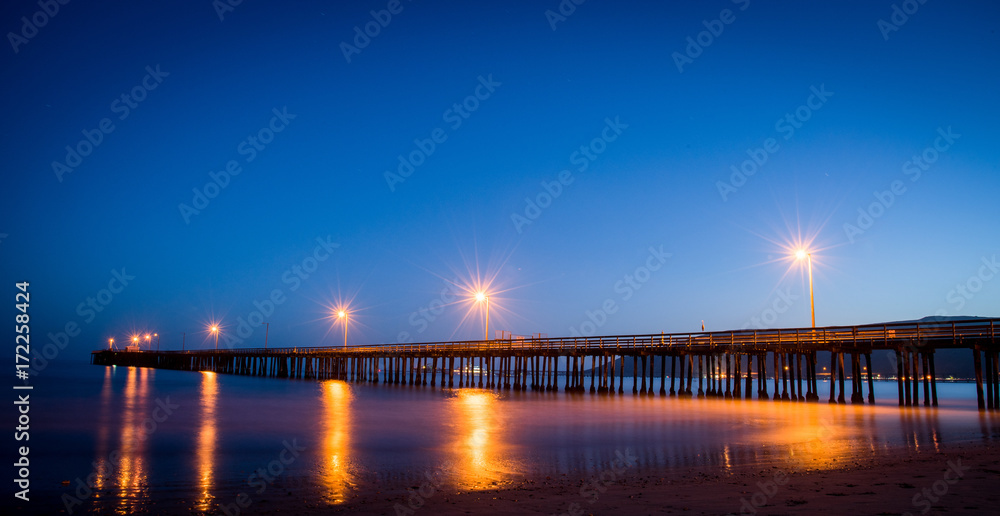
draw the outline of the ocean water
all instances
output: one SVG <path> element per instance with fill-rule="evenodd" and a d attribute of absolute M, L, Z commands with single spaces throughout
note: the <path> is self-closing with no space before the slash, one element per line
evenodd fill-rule
<path fill-rule="evenodd" d="M 949 443 L 996 441 L 1000 436 L 1000 416 L 976 411 L 973 383 L 939 383 L 940 408 L 897 408 L 895 382 L 876 382 L 876 405 L 853 406 L 762 401 L 632 396 L 628 383 L 624 396 L 452 389 L 327 381 L 275 379 L 61 362 L 31 380 L 31 502 L 15 504 L 21 511 L 43 513 L 155 513 L 161 510 L 250 514 L 279 508 L 286 500 L 336 506 L 377 490 L 390 498 L 428 481 L 461 491 L 493 488 L 560 474 L 587 476 L 624 463 L 636 470 L 682 475 L 705 467 L 722 472 L 748 467 L 836 468 L 863 454 L 892 453 L 901 448 L 930 452 Z M 828 396 L 828 387 L 820 381 L 821 400 Z"/>

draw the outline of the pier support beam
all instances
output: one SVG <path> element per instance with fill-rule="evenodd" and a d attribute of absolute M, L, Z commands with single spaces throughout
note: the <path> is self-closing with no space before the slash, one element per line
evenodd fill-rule
<path fill-rule="evenodd" d="M 747 359 L 746 376 L 744 391 L 744 395 L 745 399 L 752 399 L 752 389 L 753 385 L 752 376 L 752 362 L 753 354 L 747 354 L 746 357 Z"/>
<path fill-rule="evenodd" d="M 972 350 L 973 356 L 975 374 L 978 410 L 982 411 L 986 410 L 986 406 L 984 397 L 983 380 L 983 374 L 979 347 L 975 346 Z"/>
<path fill-rule="evenodd" d="M 700 398 L 705 396 L 705 391 L 703 388 L 703 379 L 705 376 L 705 368 L 704 366 L 706 357 L 702 355 L 698 355 L 698 397 Z"/>
<path fill-rule="evenodd" d="M 677 355 L 671 355 L 671 365 L 670 380 L 671 380 L 669 392 L 670 397 L 676 395 L 675 387 L 676 371 Z"/>
<path fill-rule="evenodd" d="M 990 410 L 995 410 L 997 407 L 997 401 L 994 395 L 994 364 L 992 352 L 987 348 L 984 352 L 984 372 L 985 379 L 984 383 L 986 396 L 986 408 Z"/>
<path fill-rule="evenodd" d="M 646 371 L 647 359 L 646 355 L 642 355 L 640 359 L 641 365 L 641 371 L 638 376 L 641 376 L 641 387 L 639 391 L 640 395 L 646 395 L 647 388 L 646 381 Z M 990 392 L 990 396 L 992 399 L 992 389 Z"/>
<path fill-rule="evenodd" d="M 899 389 L 899 406 L 901 407 L 905 405 L 903 398 L 903 355 L 899 348 L 896 348 L 896 388 Z"/>
<path fill-rule="evenodd" d="M 837 361 L 837 352 L 831 352 L 830 371 L 829 382 L 830 380 L 830 392 L 829 403 L 836 403 L 835 394 L 836 383 Z"/>
<path fill-rule="evenodd" d="M 860 363 L 860 358 L 857 353 L 851 352 L 852 381 L 851 404 L 863 404 L 864 400 L 862 392 L 862 380 L 863 378 Z"/>
<path fill-rule="evenodd" d="M 875 400 L 873 382 L 872 374 L 871 355 L 870 353 L 865 353 L 866 369 L 867 373 L 868 393 L 868 400 L 869 404 L 874 404 Z M 935 406 L 936 404 L 936 392 L 935 394 Z"/>

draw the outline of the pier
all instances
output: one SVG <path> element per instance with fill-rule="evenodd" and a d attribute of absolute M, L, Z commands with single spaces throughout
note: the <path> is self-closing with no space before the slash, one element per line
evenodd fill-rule
<path fill-rule="evenodd" d="M 935 352 L 942 349 L 969 349 L 974 369 L 979 410 L 1000 410 L 1000 381 L 997 338 L 1000 317 L 950 322 L 919 322 L 853 326 L 558 338 L 545 337 L 381 345 L 170 351 L 142 351 L 94 350 L 91 364 L 147 367 L 283 378 L 324 379 L 451 388 L 470 388 L 584 392 L 609 395 L 625 395 L 626 365 L 630 365 L 633 396 L 689 396 L 809 402 L 828 398 L 818 390 L 818 351 L 829 352 L 829 403 L 875 403 L 871 354 L 884 349 L 894 353 L 899 407 L 938 406 Z"/>

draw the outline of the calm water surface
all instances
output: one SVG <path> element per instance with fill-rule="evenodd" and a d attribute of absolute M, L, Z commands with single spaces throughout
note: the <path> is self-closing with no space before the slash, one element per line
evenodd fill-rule
<path fill-rule="evenodd" d="M 93 511 L 126 513 L 154 509 L 165 502 L 207 513 L 234 502 L 241 492 L 258 504 L 242 512 L 277 506 L 290 495 L 336 506 L 378 488 L 391 497 L 430 478 L 460 490 L 484 489 L 562 473 L 586 475 L 608 467 L 620 455 L 636 457 L 635 471 L 651 470 L 681 475 L 693 468 L 730 469 L 759 466 L 819 469 L 837 467 L 860 455 L 891 453 L 900 447 L 930 451 L 948 443 L 993 441 L 1000 437 L 1000 418 L 976 411 L 972 384 L 939 384 L 940 409 L 897 409 L 895 383 L 876 383 L 876 406 L 863 406 L 645 397 L 619 396 L 555 393 L 494 393 L 489 391 L 254 378 L 203 373 L 65 363 L 52 366 L 36 378 L 32 399 L 32 505 L 25 507 L 47 512 L 70 503 L 75 513 Z"/>

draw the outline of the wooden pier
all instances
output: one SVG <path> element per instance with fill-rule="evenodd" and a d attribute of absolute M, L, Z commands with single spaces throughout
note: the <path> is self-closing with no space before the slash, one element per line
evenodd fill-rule
<path fill-rule="evenodd" d="M 941 349 L 969 349 L 974 366 L 979 410 L 1000 410 L 1000 382 L 997 338 L 1000 318 L 961 321 L 898 323 L 878 325 L 564 338 L 541 338 L 352 346 L 172 351 L 131 351 L 99 350 L 92 353 L 92 364 L 133 366 L 285 378 L 324 379 L 451 388 L 558 390 L 625 395 L 625 365 L 631 362 L 632 395 L 707 396 L 737 399 L 819 401 L 817 351 L 829 352 L 829 403 L 875 403 L 871 361 L 872 351 L 887 350 L 895 353 L 899 406 L 938 405 L 934 352 Z M 850 376 L 844 362 L 850 362 Z M 849 396 L 844 387 L 850 382 Z"/>

